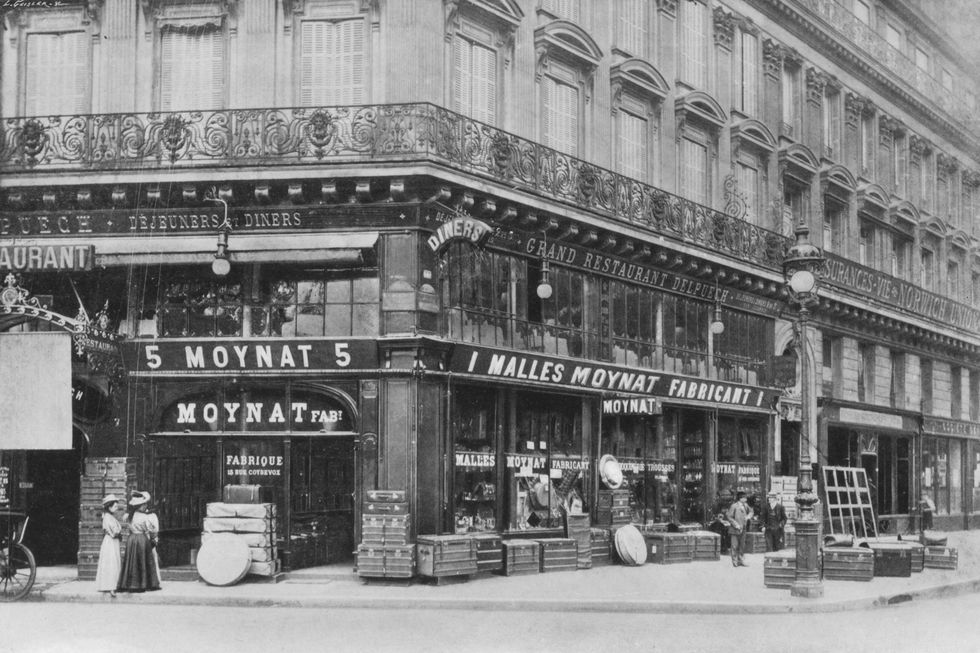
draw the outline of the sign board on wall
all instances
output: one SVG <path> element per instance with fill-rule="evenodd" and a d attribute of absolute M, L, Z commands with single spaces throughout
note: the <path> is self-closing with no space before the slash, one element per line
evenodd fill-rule
<path fill-rule="evenodd" d="M 234 433 L 291 431 L 296 432 L 348 433 L 354 430 L 353 417 L 345 405 L 336 398 L 325 394 L 306 391 L 293 391 L 288 396 L 282 391 L 262 389 L 220 396 L 216 393 L 194 395 L 181 398 L 164 410 L 158 429 L 162 432 L 195 433 Z"/>
<path fill-rule="evenodd" d="M 0 412 L 0 450 L 42 450 L 46 449 L 67 450 L 72 448 L 72 398 L 71 335 L 67 332 L 46 332 L 0 333 L 0 395 L 3 399 L 3 408 Z"/>
<path fill-rule="evenodd" d="M 10 475 L 10 469 L 7 467 L 0 467 L 0 506 L 5 506 L 9 505 L 10 499 L 9 485 Z"/>

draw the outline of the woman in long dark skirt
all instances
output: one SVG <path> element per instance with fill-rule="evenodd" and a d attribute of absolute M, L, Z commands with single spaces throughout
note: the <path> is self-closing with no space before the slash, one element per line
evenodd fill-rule
<path fill-rule="evenodd" d="M 130 535 L 127 541 L 125 554 L 117 588 L 117 592 L 142 592 L 160 589 L 159 573 L 153 549 L 156 543 L 158 527 L 155 520 L 147 513 L 150 496 L 148 492 L 135 492 L 129 502 L 130 524 Z"/>

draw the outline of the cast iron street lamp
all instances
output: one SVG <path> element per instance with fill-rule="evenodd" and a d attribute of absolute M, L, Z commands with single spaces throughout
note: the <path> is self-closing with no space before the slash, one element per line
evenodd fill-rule
<path fill-rule="evenodd" d="M 823 595 L 818 564 L 819 558 L 819 524 L 814 517 L 814 504 L 819 500 L 813 490 L 810 454 L 810 430 L 811 408 L 815 401 L 810 381 L 808 321 L 810 310 L 818 301 L 818 283 L 823 271 L 825 260 L 820 249 L 809 242 L 809 229 L 802 218 L 795 230 L 796 242 L 789 249 L 783 262 L 783 274 L 789 290 L 791 301 L 799 305 L 799 318 L 796 326 L 801 365 L 801 420 L 799 452 L 798 492 L 795 498 L 798 508 L 798 517 L 796 521 L 796 572 L 795 581 L 791 588 L 792 595 L 809 598 L 817 598 Z"/>

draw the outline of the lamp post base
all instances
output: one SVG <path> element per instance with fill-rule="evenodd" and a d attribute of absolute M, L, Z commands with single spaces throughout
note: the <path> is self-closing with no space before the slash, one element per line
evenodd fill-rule
<path fill-rule="evenodd" d="M 813 519 L 800 518 L 795 523 L 797 541 L 796 546 L 796 574 L 795 581 L 791 587 L 792 596 L 807 598 L 819 598 L 823 596 L 823 587 L 820 575 L 819 531 L 819 522 Z"/>

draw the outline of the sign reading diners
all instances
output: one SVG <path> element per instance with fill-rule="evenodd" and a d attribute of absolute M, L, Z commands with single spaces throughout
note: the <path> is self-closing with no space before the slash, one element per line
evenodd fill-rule
<path fill-rule="evenodd" d="M 656 371 L 599 364 L 585 364 L 561 358 L 528 354 L 503 353 L 498 350 L 468 345 L 456 344 L 449 364 L 452 372 L 540 383 L 546 385 L 648 395 L 672 399 L 703 401 L 716 404 L 769 409 L 778 395 L 779 390 L 717 381 L 709 381 Z"/>
<path fill-rule="evenodd" d="M 239 341 L 191 340 L 177 340 L 131 341 L 123 344 L 124 356 L 128 370 L 138 374 L 191 373 L 217 373 L 254 371 L 258 372 L 325 371 L 376 368 L 378 364 L 377 346 L 374 341 L 353 339 L 293 339 L 285 340 L 256 339 Z"/>
<path fill-rule="evenodd" d="M 0 247 L 0 269 L 19 271 L 47 271 L 90 270 L 93 264 L 94 254 L 94 247 L 89 245 L 4 245 Z"/>
<path fill-rule="evenodd" d="M 333 396 L 306 391 L 293 391 L 287 399 L 284 392 L 271 390 L 255 390 L 230 393 L 220 397 L 217 393 L 195 395 L 179 399 L 164 411 L 160 426 L 160 432 L 230 432 L 245 433 L 253 431 L 349 432 L 353 430 L 353 422 L 347 408 Z"/>
<path fill-rule="evenodd" d="M 441 253 L 451 243 L 459 241 L 468 242 L 476 246 L 481 246 L 493 232 L 493 228 L 486 223 L 474 217 L 463 211 L 458 211 L 434 202 L 433 206 L 427 207 L 430 211 L 423 219 L 442 223 L 427 240 L 430 249 L 437 254 Z"/>

